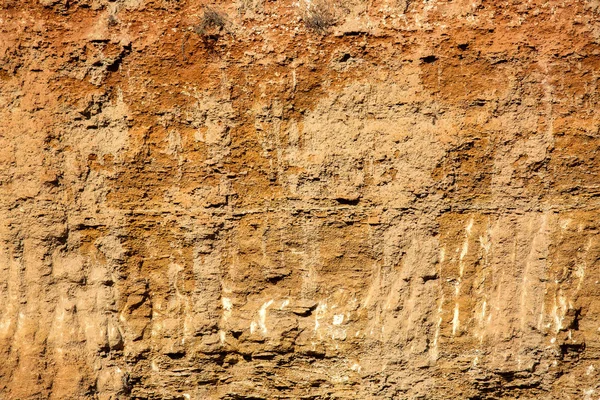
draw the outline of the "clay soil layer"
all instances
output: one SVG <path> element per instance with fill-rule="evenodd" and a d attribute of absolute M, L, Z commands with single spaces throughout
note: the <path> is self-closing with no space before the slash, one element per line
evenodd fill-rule
<path fill-rule="evenodd" d="M 207 2 L 192 0 L 0 0 L 0 399 L 188 400 L 295 399 L 598 399 L 600 393 L 600 0 L 247 0 Z"/>

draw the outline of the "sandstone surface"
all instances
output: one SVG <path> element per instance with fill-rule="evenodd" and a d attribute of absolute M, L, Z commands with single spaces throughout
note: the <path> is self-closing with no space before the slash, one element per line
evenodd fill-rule
<path fill-rule="evenodd" d="M 330 0 L 206 2 L 185 0 L 0 0 L 0 399 L 598 399 L 600 395 L 600 24 L 599 0 Z"/>

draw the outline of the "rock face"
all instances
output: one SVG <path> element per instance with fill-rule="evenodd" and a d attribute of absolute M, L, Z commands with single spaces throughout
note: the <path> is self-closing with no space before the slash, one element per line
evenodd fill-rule
<path fill-rule="evenodd" d="M 596 0 L 543 1 L 423 0 L 278 1 L 248 0 L 210 4 L 189 0 L 0 0 L 0 399 L 591 399 L 600 397 L 600 93 L 600 3 Z"/>

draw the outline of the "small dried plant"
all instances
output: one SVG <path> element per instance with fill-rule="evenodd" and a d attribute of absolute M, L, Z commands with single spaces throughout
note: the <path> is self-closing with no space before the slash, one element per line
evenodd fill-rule
<path fill-rule="evenodd" d="M 224 14 L 209 7 L 206 7 L 201 18 L 199 23 L 191 28 L 184 36 L 181 46 L 182 57 L 184 61 L 187 61 L 185 46 L 191 32 L 201 36 L 205 46 L 210 48 L 214 47 L 222 32 L 225 29 L 228 22 L 226 17 Z"/>
<path fill-rule="evenodd" d="M 200 35 L 205 35 L 209 32 L 213 30 L 220 31 L 224 29 L 226 25 L 227 21 L 226 17 L 221 13 L 211 8 L 207 7 L 205 9 L 199 24 L 193 27 L 193 31 Z"/>
<path fill-rule="evenodd" d="M 307 4 L 306 9 L 303 11 L 302 18 L 306 27 L 311 30 L 318 33 L 323 34 L 327 33 L 330 27 L 334 26 L 338 21 L 338 17 L 334 6 L 330 0 L 313 0 Z"/>

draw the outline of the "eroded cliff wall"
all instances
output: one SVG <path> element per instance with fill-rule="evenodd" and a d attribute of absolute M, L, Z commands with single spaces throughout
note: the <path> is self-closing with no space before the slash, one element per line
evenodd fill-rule
<path fill-rule="evenodd" d="M 544 1 L 422 0 L 274 1 L 250 0 L 214 3 L 187 0 L 0 0 L 0 399 L 439 399 L 458 398 L 591 399 L 600 397 L 600 176 L 599 148 L 600 4 L 597 0 Z"/>

